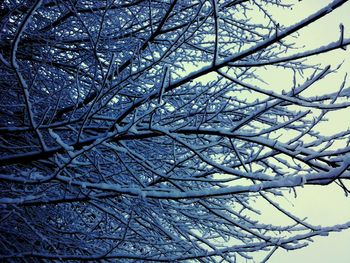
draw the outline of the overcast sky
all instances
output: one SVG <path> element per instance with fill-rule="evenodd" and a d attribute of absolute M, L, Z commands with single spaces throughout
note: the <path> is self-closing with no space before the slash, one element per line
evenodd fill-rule
<path fill-rule="evenodd" d="M 344 192 L 336 185 L 329 186 L 307 186 L 297 189 L 298 196 L 296 200 L 292 194 L 286 199 L 277 199 L 284 208 L 295 213 L 300 218 L 307 217 L 310 224 L 327 226 L 344 223 L 350 220 L 350 196 L 346 198 Z M 350 263 L 350 230 L 339 233 L 333 233 L 326 237 L 317 237 L 305 248 L 293 251 L 286 251 L 282 249 L 278 249 L 267 263 Z M 313 49 L 338 40 L 340 36 L 340 22 L 345 26 L 345 37 L 350 38 L 350 1 L 325 17 L 309 26 L 299 31 L 300 36 L 296 39 L 290 39 L 300 46 L 305 45 L 305 49 Z M 350 46 L 347 51 L 338 50 L 310 58 L 309 62 L 313 64 L 320 63 L 325 66 L 330 65 L 333 69 L 343 62 L 341 69 L 335 74 L 329 76 L 313 87 L 311 92 L 320 94 L 338 90 L 347 71 L 349 75 L 348 86 L 350 83 Z M 274 14 L 274 18 L 284 25 L 291 25 L 303 19 L 330 3 L 330 0 L 301 0 L 290 10 L 285 10 Z M 326 136 L 350 128 L 350 108 L 333 113 L 327 114 L 329 122 L 318 125 L 318 129 Z M 272 70 L 268 67 L 265 72 L 259 72 L 267 83 L 267 88 L 288 88 L 287 78 L 292 78 L 290 72 Z M 268 204 L 261 209 L 268 213 L 263 217 L 264 223 L 271 223 L 277 225 L 282 225 L 288 222 L 285 218 L 276 216 L 276 211 Z M 200 81 L 204 82 L 216 79 L 215 73 L 201 77 Z M 186 75 L 189 71 L 196 70 L 195 66 L 189 63 L 183 74 Z M 255 259 L 259 263 L 260 256 L 264 257 L 267 253 L 258 253 Z M 202 67 L 205 65 L 200 63 L 196 67 Z M 259 210 L 262 205 L 258 202 Z M 260 81 L 258 85 L 264 85 Z"/>
<path fill-rule="evenodd" d="M 320 187 L 307 186 L 303 189 L 298 189 L 298 199 L 290 199 L 294 206 L 287 202 L 283 207 L 293 209 L 298 216 L 302 217 L 307 216 L 310 222 L 317 225 L 330 225 L 350 221 L 350 197 L 346 198 L 343 191 L 338 187 L 334 186 Z M 303 263 L 327 263 L 331 262 L 338 263 L 346 263 L 350 262 L 350 230 L 339 233 L 335 233 L 331 234 L 327 237 L 319 237 L 314 239 L 314 242 L 304 249 L 287 252 L 281 249 L 277 251 L 268 262 L 271 263 L 290 263 L 294 262 Z M 350 4 L 349 2 L 340 8 L 321 20 L 300 31 L 300 36 L 296 41 L 304 44 L 311 48 L 319 46 L 338 39 L 340 34 L 339 24 L 342 23 L 345 27 L 345 33 L 346 37 L 350 37 Z M 338 83 L 342 81 L 346 72 L 350 73 L 350 48 L 346 51 L 341 50 L 312 58 L 313 62 L 321 62 L 326 65 L 329 63 L 334 66 L 348 57 L 339 73 L 326 82 L 330 88 L 337 88 Z M 284 12 L 277 15 L 279 19 L 283 20 L 286 23 L 295 21 L 326 5 L 331 1 L 323 0 L 303 0 L 293 8 L 293 12 Z M 350 128 L 350 110 L 347 109 L 340 114 L 331 117 L 329 122 L 320 127 L 322 132 L 329 133 Z"/>

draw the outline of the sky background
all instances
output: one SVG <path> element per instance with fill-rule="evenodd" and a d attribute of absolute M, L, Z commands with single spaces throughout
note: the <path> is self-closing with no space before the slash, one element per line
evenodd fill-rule
<path fill-rule="evenodd" d="M 350 196 L 346 197 L 343 190 L 336 185 L 327 186 L 306 186 L 302 188 L 297 188 L 297 199 L 292 195 L 286 194 L 286 198 L 276 199 L 282 207 L 301 218 L 307 217 L 307 221 L 314 225 L 330 226 L 350 221 Z M 278 249 L 267 262 L 270 263 L 350 263 L 350 229 L 339 233 L 333 233 L 325 237 L 316 237 L 311 240 L 315 241 L 304 248 L 292 251 L 286 251 L 282 249 Z M 344 38 L 350 38 L 350 0 L 342 6 L 326 16 L 299 31 L 299 38 L 290 38 L 290 42 L 296 43 L 300 50 L 306 50 L 315 49 L 340 39 L 340 23 L 344 24 Z M 319 64 L 325 67 L 329 64 L 333 70 L 342 63 L 342 67 L 334 74 L 329 75 L 311 88 L 308 92 L 314 96 L 337 91 L 344 79 L 345 75 L 349 72 L 347 88 L 350 84 L 350 45 L 346 51 L 340 49 L 324 54 L 311 57 L 307 62 L 311 64 Z M 295 0 L 296 4 L 293 9 L 277 10 L 272 13 L 274 18 L 283 25 L 291 25 L 300 21 L 329 4 L 332 0 Z M 330 135 L 350 128 L 350 108 L 326 114 L 328 121 L 318 125 L 317 129 L 324 135 Z M 292 75 L 289 70 L 277 70 L 270 67 L 258 72 L 267 83 L 265 88 L 279 91 L 286 88 L 290 88 Z M 279 216 L 270 205 L 257 202 L 256 207 L 265 212 L 261 219 L 266 223 L 278 225 L 288 224 L 288 220 L 283 216 Z M 201 62 L 196 66 L 189 63 L 183 72 L 184 76 L 189 72 L 204 66 Z M 201 77 L 198 81 L 205 82 L 216 79 L 216 74 L 212 73 Z M 254 261 L 258 262 L 268 254 L 259 252 L 254 256 Z M 264 84 L 258 81 L 258 85 L 263 86 Z M 350 182 L 347 186 L 350 190 Z"/>
<path fill-rule="evenodd" d="M 335 185 L 323 187 L 317 186 L 307 186 L 303 189 L 298 189 L 298 199 L 290 198 L 291 203 L 286 201 L 283 205 L 295 212 L 295 214 L 301 217 L 307 216 L 310 222 L 316 225 L 330 225 L 344 223 L 350 220 L 350 197 L 346 198 L 344 192 Z M 330 262 L 335 263 L 346 263 L 350 262 L 350 230 L 337 233 L 333 233 L 326 237 L 321 237 L 313 238 L 314 242 L 307 247 L 302 249 L 288 252 L 281 249 L 278 249 L 268 262 L 271 263 L 290 263 L 294 262 L 303 263 L 326 263 Z M 350 38 L 350 3 L 348 2 L 341 7 L 319 21 L 300 31 L 300 35 L 295 41 L 300 45 L 305 44 L 306 48 L 316 48 L 339 39 L 340 33 L 339 24 L 342 23 L 345 28 L 345 37 Z M 323 82 L 322 88 L 333 90 L 338 88 L 343 79 L 346 72 L 350 73 L 350 46 L 347 51 L 339 50 L 311 58 L 310 61 L 334 66 L 345 61 L 338 73 Z M 321 0 L 302 0 L 291 10 L 287 10 L 277 13 L 275 17 L 284 24 L 291 24 L 307 16 L 311 13 L 326 5 L 331 1 Z M 334 115 L 329 116 L 329 121 L 318 127 L 322 132 L 328 134 L 338 131 L 350 128 L 350 110 L 348 109 Z M 274 77 L 276 82 L 283 80 Z"/>

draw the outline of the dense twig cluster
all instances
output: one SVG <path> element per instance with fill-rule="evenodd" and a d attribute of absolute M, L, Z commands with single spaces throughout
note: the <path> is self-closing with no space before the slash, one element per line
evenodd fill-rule
<path fill-rule="evenodd" d="M 306 96 L 304 91 L 311 88 L 333 71 L 330 67 L 322 68 L 302 64 L 300 59 L 348 46 L 350 40 L 341 35 L 341 39 L 319 49 L 290 54 L 293 47 L 287 37 L 326 15 L 347 1 L 337 0 L 291 27 L 280 26 L 269 12 L 270 5 L 288 8 L 282 1 L 235 0 L 189 1 L 185 0 L 81 1 L 8 1 L 1 3 L 0 160 L 1 197 L 0 249 L 2 260 L 118 260 L 171 261 L 193 259 L 204 262 L 226 260 L 231 263 L 242 257 L 249 258 L 251 252 L 266 250 L 267 258 L 279 247 L 290 250 L 302 247 L 306 239 L 350 227 L 350 223 L 333 227 L 314 226 L 283 209 L 272 198 L 282 194 L 281 190 L 309 184 L 323 185 L 335 182 L 347 191 L 343 181 L 350 178 L 349 130 L 327 137 L 316 131 L 316 127 L 328 112 L 348 107 L 350 91 L 345 82 L 337 91 L 319 96 Z M 258 69 L 264 67 L 295 71 L 295 82 L 285 84 L 283 92 L 266 87 L 259 80 Z M 276 212 L 284 214 L 291 219 L 291 225 L 275 226 L 257 221 L 260 216 L 251 202 L 255 198 L 262 198 L 268 201 Z"/>

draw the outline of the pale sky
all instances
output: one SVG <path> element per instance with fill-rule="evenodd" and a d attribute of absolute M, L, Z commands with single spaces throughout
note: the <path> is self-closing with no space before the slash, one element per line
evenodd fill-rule
<path fill-rule="evenodd" d="M 336 224 L 340 224 L 350 221 L 350 196 L 346 198 L 343 191 L 336 185 L 329 186 L 307 186 L 297 189 L 298 196 L 296 200 L 291 194 L 287 199 L 277 199 L 284 208 L 301 218 L 307 217 L 310 224 L 317 225 L 330 226 Z M 350 263 L 350 230 L 339 233 L 332 233 L 326 237 L 319 237 L 313 238 L 314 242 L 302 249 L 291 251 L 286 251 L 282 249 L 278 249 L 267 263 Z M 305 49 L 314 49 L 332 42 L 339 40 L 340 34 L 339 23 L 343 24 L 345 28 L 345 37 L 350 38 L 350 1 L 340 8 L 313 24 L 299 31 L 300 36 L 293 40 L 299 46 L 305 45 Z M 338 73 L 327 77 L 311 91 L 318 94 L 327 93 L 338 89 L 347 71 L 349 75 L 348 86 L 350 82 L 350 46 L 347 51 L 339 50 L 309 58 L 310 63 L 315 64 L 320 63 L 325 66 L 330 65 L 334 68 L 343 62 L 342 66 Z M 301 0 L 290 10 L 286 10 L 273 14 L 275 19 L 285 25 L 292 25 L 330 3 L 330 0 Z M 350 109 L 346 109 L 339 112 L 328 114 L 329 122 L 319 125 L 318 129 L 324 134 L 329 135 L 350 128 Z M 286 87 L 286 79 L 291 77 L 290 72 L 286 73 L 281 70 L 276 75 L 276 70 L 267 69 L 265 72 L 261 72 L 263 79 L 267 81 L 269 87 L 275 89 Z M 282 225 L 288 223 L 281 217 L 276 216 L 276 211 L 271 206 L 263 206 L 263 210 L 268 213 L 263 217 L 264 223 L 271 223 L 277 225 Z M 196 68 L 190 63 L 182 74 L 186 75 L 190 71 L 200 68 L 205 65 L 199 63 Z M 215 79 L 217 75 L 213 74 L 202 77 L 198 80 L 204 82 Z M 258 253 L 254 260 L 258 263 L 262 253 Z M 258 210 L 261 204 L 257 202 Z M 264 252 L 263 257 L 268 253 Z M 267 212 L 271 209 L 271 214 Z"/>
<path fill-rule="evenodd" d="M 310 222 L 316 225 L 328 225 L 344 223 L 350 220 L 350 197 L 346 198 L 343 191 L 339 187 L 335 186 L 319 187 L 307 186 L 303 189 L 298 190 L 298 198 L 289 200 L 294 203 L 294 207 L 286 201 L 285 208 L 290 207 L 298 216 L 302 217 L 307 216 Z M 326 237 L 320 237 L 314 238 L 314 242 L 307 247 L 302 249 L 288 252 L 281 249 L 277 250 L 274 255 L 270 258 L 269 263 L 317 263 L 346 263 L 350 262 L 350 230 L 339 233 L 333 233 Z M 304 44 L 311 48 L 315 48 L 338 39 L 340 34 L 339 24 L 343 23 L 345 30 L 345 36 L 350 37 L 350 3 L 348 2 L 340 8 L 321 20 L 300 31 L 300 36 L 296 41 Z M 341 82 L 346 72 L 350 73 L 350 49 L 349 46 L 347 51 L 340 50 L 312 58 L 312 62 L 320 62 L 326 65 L 328 64 L 335 65 L 345 60 L 344 64 L 338 74 L 331 78 L 326 83 L 330 89 L 334 89 L 338 88 L 337 84 Z M 287 12 L 278 14 L 279 19 L 283 20 L 288 23 L 307 16 L 312 10 L 316 10 L 330 2 L 325 0 L 304 0 L 297 4 L 293 10 L 293 15 Z M 346 129 L 350 127 L 350 110 L 345 110 L 340 114 L 331 116 L 330 120 L 327 124 L 323 124 L 320 128 L 323 132 L 330 133 Z"/>

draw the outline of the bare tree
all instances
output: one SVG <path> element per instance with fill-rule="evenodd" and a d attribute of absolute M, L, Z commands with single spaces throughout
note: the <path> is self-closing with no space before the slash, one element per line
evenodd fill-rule
<path fill-rule="evenodd" d="M 291 27 L 279 24 L 270 12 L 270 7 L 291 8 L 282 0 L 198 0 L 66 1 L 56 0 L 34 1 L 5 0 L 1 5 L 1 38 L 0 159 L 1 197 L 0 249 L 2 261 L 10 261 L 115 260 L 163 261 L 194 260 L 206 262 L 234 262 L 251 257 L 251 252 L 264 251 L 267 260 L 277 248 L 299 249 L 312 237 L 349 228 L 350 223 L 329 227 L 315 226 L 284 209 L 274 198 L 299 186 L 337 184 L 347 193 L 345 180 L 350 178 L 349 129 L 328 137 L 317 131 L 318 124 L 324 120 L 327 113 L 349 107 L 350 90 L 345 82 L 333 92 L 316 96 L 305 93 L 337 69 L 304 64 L 303 59 L 337 49 L 344 49 L 350 42 L 344 35 L 342 26 L 337 40 L 316 50 L 298 51 L 291 39 L 298 31 L 339 8 L 347 1 L 335 0 Z M 252 202 L 258 198 L 265 199 L 275 211 L 288 217 L 291 223 L 287 225 L 273 225 L 259 221 L 259 212 Z M 295 81 L 283 83 L 283 91 L 267 87 L 258 69 L 291 71 Z"/>

